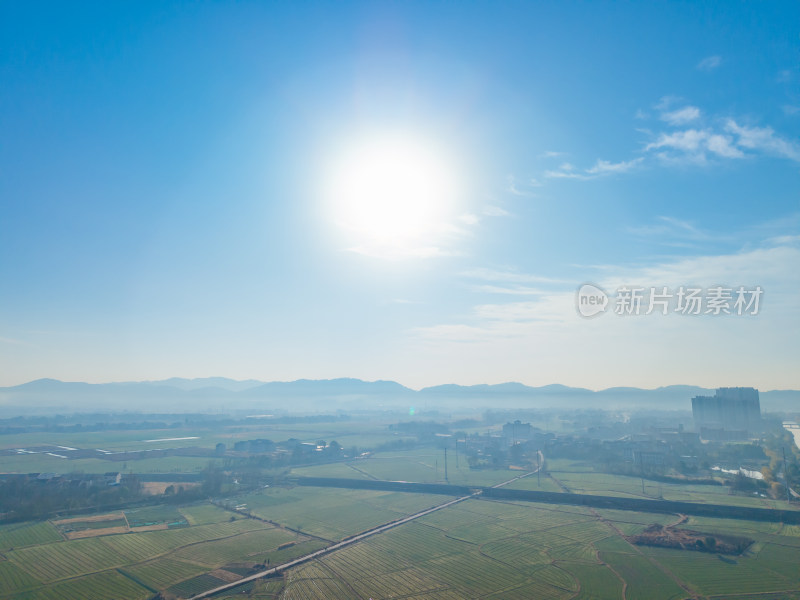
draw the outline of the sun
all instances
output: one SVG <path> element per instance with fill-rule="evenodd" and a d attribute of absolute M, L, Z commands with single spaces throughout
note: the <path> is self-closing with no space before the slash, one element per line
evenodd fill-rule
<path fill-rule="evenodd" d="M 457 188 L 455 175 L 443 152 L 430 142 L 407 135 L 393 134 L 382 134 L 359 139 L 348 145 L 337 157 L 327 184 L 327 194 L 334 219 L 357 244 L 411 252 L 417 247 L 434 245 L 446 233 L 456 207 Z"/>

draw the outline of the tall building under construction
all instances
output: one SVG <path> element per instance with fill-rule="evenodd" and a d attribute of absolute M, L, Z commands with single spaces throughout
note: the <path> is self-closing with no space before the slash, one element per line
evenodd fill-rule
<path fill-rule="evenodd" d="M 714 396 L 697 396 L 692 399 L 692 408 L 695 427 L 703 439 L 712 440 L 729 440 L 746 439 L 755 435 L 762 430 L 759 394 L 757 389 L 746 387 L 718 388 Z"/>

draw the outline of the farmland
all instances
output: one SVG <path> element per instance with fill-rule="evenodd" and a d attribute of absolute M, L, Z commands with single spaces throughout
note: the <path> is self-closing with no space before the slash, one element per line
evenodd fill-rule
<path fill-rule="evenodd" d="M 795 570 L 800 558 L 800 540 L 795 527 L 768 523 L 692 517 L 677 526 L 710 533 L 745 534 L 757 542 L 743 555 L 734 557 L 632 545 L 622 536 L 636 534 L 652 523 L 673 524 L 679 517 L 628 511 L 471 499 L 287 570 L 283 576 L 250 584 L 245 588 L 252 598 L 350 599 L 355 598 L 520 598 L 543 597 L 581 600 L 623 597 L 671 600 L 693 596 L 765 591 L 800 594 L 800 577 Z M 164 505 L 125 510 L 130 532 L 69 541 L 49 522 L 6 525 L 0 531 L 4 560 L 0 560 L 0 598 L 94 598 L 145 599 L 162 590 L 183 598 L 265 568 L 305 555 L 343 538 L 443 502 L 442 496 L 380 491 L 301 487 L 272 487 L 226 500 L 240 509 L 234 512 L 206 502 L 183 506 Z M 119 517 L 117 512 L 66 519 L 67 523 L 98 523 Z M 167 526 L 154 532 L 141 530 L 155 523 Z"/>
<path fill-rule="evenodd" d="M 639 513 L 619 514 L 600 515 L 587 510 L 541 505 L 536 507 L 479 500 L 470 500 L 340 551 L 288 573 L 284 598 L 388 598 L 392 597 L 437 598 L 495 597 L 500 598 L 620 598 L 624 589 L 626 598 L 675 599 L 701 594 L 706 595 L 762 591 L 792 591 L 800 595 L 800 576 L 795 569 L 800 559 L 800 545 L 795 538 L 774 535 L 770 524 L 745 523 L 760 542 L 758 551 L 721 560 L 719 556 L 658 548 L 641 548 L 630 544 L 617 533 L 620 525 L 671 520 L 669 516 Z M 689 523 L 710 532 L 720 529 L 719 524 L 697 519 Z"/>
<path fill-rule="evenodd" d="M 147 598 L 157 591 L 189 582 L 200 591 L 205 589 L 197 579 L 210 571 L 233 563 L 233 570 L 249 572 L 253 564 L 285 560 L 319 547 L 320 543 L 304 536 L 257 520 L 241 518 L 210 504 L 200 504 L 177 509 L 172 506 L 151 507 L 130 513 L 143 521 L 145 527 L 155 521 L 166 522 L 168 527 L 157 531 L 139 531 L 134 526 L 128 532 L 87 539 L 65 540 L 58 532 L 58 528 L 47 522 L 4 526 L 0 531 L 3 547 L 0 563 L 0 598 L 61 598 L 132 599 Z M 99 520 L 67 521 L 98 524 L 106 522 L 110 515 L 98 515 Z M 178 517 L 184 521 L 177 527 L 170 527 Z"/>
<path fill-rule="evenodd" d="M 117 439 L 108 431 L 61 434 L 45 441 L 54 448 L 96 447 L 108 452 L 138 452 L 168 445 L 182 452 L 200 444 L 207 457 L 176 454 L 117 461 L 89 458 L 59 459 L 58 452 L 0 453 L 0 466 L 6 471 L 36 469 L 57 473 L 79 468 L 96 473 L 114 470 L 152 476 L 152 482 L 193 482 L 195 495 L 165 494 L 116 505 L 76 506 L 44 515 L 49 519 L 0 525 L 0 599 L 148 599 L 160 592 L 184 599 L 303 557 L 302 563 L 218 596 L 280 599 L 429 598 L 446 600 L 476 597 L 502 599 L 541 597 L 574 600 L 613 598 L 667 600 L 770 592 L 800 599 L 800 528 L 782 523 L 701 517 L 641 512 L 659 507 L 632 504 L 632 500 L 670 500 L 701 504 L 797 510 L 776 496 L 738 492 L 707 476 L 704 484 L 663 477 L 646 478 L 600 471 L 600 466 L 584 459 L 548 458 L 538 476 L 531 471 L 539 462 L 539 450 L 496 465 L 483 454 L 497 451 L 496 438 L 485 436 L 480 454 L 446 436 L 419 443 L 379 420 L 367 423 L 333 419 L 327 422 L 241 424 L 213 428 L 185 422 L 178 427 L 124 432 Z M 654 524 L 690 529 L 704 535 L 741 535 L 755 541 L 742 555 L 730 556 L 632 544 L 628 539 Z M 561 500 L 538 496 L 535 504 L 510 495 L 490 495 L 507 490 L 606 496 L 627 501 L 608 505 L 620 510 L 543 503 Z M 295 452 L 303 460 L 263 465 L 268 452 L 232 450 L 214 457 L 212 444 L 269 438 L 294 440 L 273 454 L 281 459 Z M 429 492 L 465 494 L 484 487 L 482 494 L 353 543 L 348 539 L 454 499 Z M 51 484 L 28 477 L 33 490 L 66 489 L 73 482 L 83 490 L 80 477 Z M 35 436 L 22 434 L 3 437 L 5 449 L 31 445 Z M 210 493 L 199 472 L 224 474 L 225 483 Z M 399 482 L 392 490 L 385 481 L 449 484 L 451 488 L 414 488 Z M 102 484 L 102 476 L 87 486 L 107 495 L 121 488 Z M 348 545 L 308 559 L 309 555 L 344 540 Z M 330 484 L 313 478 L 326 478 L 344 487 L 313 487 Z M 359 444 L 373 444 L 381 447 L 360 452 Z M 339 454 L 328 454 L 334 438 Z M 346 442 L 356 447 L 344 453 Z M 375 489 L 346 489 L 366 485 Z"/>

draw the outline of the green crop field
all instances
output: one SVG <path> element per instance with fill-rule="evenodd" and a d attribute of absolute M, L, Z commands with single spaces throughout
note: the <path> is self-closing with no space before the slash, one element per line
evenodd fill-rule
<path fill-rule="evenodd" d="M 270 551 L 285 543 L 303 541 L 298 535 L 279 528 L 270 529 L 251 532 L 220 540 L 199 543 L 177 551 L 173 555 L 177 558 L 207 566 L 211 568 L 222 566 L 230 562 L 249 560 L 253 562 L 263 562 L 269 555 Z"/>
<path fill-rule="evenodd" d="M 617 574 L 604 564 L 584 564 L 576 562 L 564 564 L 563 568 L 574 576 L 579 583 L 579 590 L 574 600 L 602 600 L 610 598 L 622 598 L 623 582 Z"/>
<path fill-rule="evenodd" d="M 468 499 L 287 570 L 284 576 L 246 586 L 250 598 L 319 600 L 384 599 L 394 598 L 455 600 L 463 598 L 597 600 L 612 598 L 659 600 L 754 594 L 770 591 L 789 598 L 800 594 L 800 538 L 797 527 L 773 523 L 693 517 L 681 522 L 680 516 L 535 503 Z M 182 506 L 163 505 L 125 511 L 132 523 L 181 523 L 180 527 L 65 541 L 51 523 L 14 524 L 0 528 L 0 600 L 109 600 L 145 600 L 161 590 L 186 597 L 263 568 L 304 556 L 331 543 L 313 536 L 335 541 L 450 500 L 443 496 L 382 491 L 303 487 L 271 487 L 225 500 L 232 505 L 246 505 L 237 513 L 205 502 Z M 744 535 L 756 542 L 741 556 L 722 556 L 710 553 L 632 545 L 621 534 L 637 533 L 652 523 L 671 524 L 711 534 Z M 615 484 L 615 479 L 589 478 L 597 485 Z M 219 598 L 244 597 L 236 590 Z M 426 460 L 421 451 L 411 461 Z M 592 474 L 568 471 L 570 477 Z"/>
<path fill-rule="evenodd" d="M 548 472 L 571 492 L 575 493 L 638 498 L 654 498 L 678 501 L 797 510 L 797 504 L 746 494 L 731 494 L 729 487 L 721 485 L 701 485 L 697 484 L 654 481 L 637 477 L 595 472 L 585 463 L 563 459 L 548 459 L 547 464 Z M 520 483 L 516 482 L 510 487 L 520 489 L 537 489 L 532 482 Z"/>
<path fill-rule="evenodd" d="M 325 488 L 296 487 L 291 489 L 271 488 L 255 493 L 237 497 L 236 501 L 247 505 L 247 510 L 258 517 L 270 520 L 315 536 L 336 540 L 352 535 L 434 505 L 441 501 L 439 497 L 417 494 L 403 494 L 387 492 Z"/>
<path fill-rule="evenodd" d="M 205 567 L 171 558 L 160 558 L 155 560 L 126 567 L 123 572 L 134 580 L 139 581 L 153 589 L 165 589 L 180 582 L 198 575 L 206 571 Z"/>
<path fill-rule="evenodd" d="M 525 471 L 505 469 L 470 469 L 464 456 L 458 457 L 452 449 L 447 453 L 447 473 L 445 473 L 445 456 L 443 450 L 425 448 L 401 452 L 378 452 L 368 458 L 351 461 L 342 465 L 322 465 L 310 468 L 293 469 L 293 474 L 351 478 L 369 477 L 376 479 L 395 481 L 439 482 L 457 485 L 490 486 L 523 474 Z"/>
<path fill-rule="evenodd" d="M 324 543 L 257 520 L 245 518 L 208 504 L 196 504 L 180 509 L 167 505 L 142 508 L 130 511 L 132 518 L 135 514 L 146 523 L 154 522 L 173 523 L 180 518 L 183 527 L 115 534 L 86 539 L 64 540 L 50 523 L 26 523 L 3 526 L 2 534 L 5 546 L 0 555 L 0 598 L 7 600 L 22 598 L 30 600 L 47 599 L 131 600 L 148 598 L 159 590 L 187 588 L 202 592 L 210 582 L 218 585 L 224 582 L 207 575 L 211 569 L 230 565 L 233 571 L 244 575 L 254 566 L 268 562 L 275 565 L 319 549 Z M 190 516 L 194 524 L 187 523 Z"/>
<path fill-rule="evenodd" d="M 180 512 L 190 525 L 201 525 L 217 523 L 225 521 L 229 521 L 232 517 L 241 518 L 237 515 L 233 515 L 231 512 L 219 507 L 209 504 L 198 504 L 196 505 L 181 507 Z"/>
<path fill-rule="evenodd" d="M 21 591 L 38 585 L 38 581 L 31 576 L 19 567 L 7 561 L 0 561 L 0 595 L 8 594 Z"/>
<path fill-rule="evenodd" d="M 12 524 L 0 526 L 0 551 L 12 548 L 19 548 L 58 541 L 63 539 L 57 528 L 48 522 L 36 522 L 34 523 L 24 523 Z"/>
<path fill-rule="evenodd" d="M 177 527 L 189 525 L 186 518 L 176 507 L 162 505 L 161 506 L 137 508 L 125 511 L 125 516 L 131 528 L 156 525 L 167 525 L 170 527 Z"/>
<path fill-rule="evenodd" d="M 286 587 L 281 598 L 427 598 L 525 598 L 540 597 L 582 600 L 624 597 L 630 599 L 676 599 L 702 595 L 780 591 L 788 597 L 800 593 L 799 545 L 779 548 L 778 543 L 800 541 L 796 537 L 775 535 L 781 525 L 741 522 L 740 531 L 760 532 L 759 551 L 732 558 L 690 551 L 633 546 L 615 531 L 627 527 L 637 531 L 651 523 L 677 523 L 678 516 L 619 511 L 596 512 L 583 508 L 471 500 L 437 512 L 344 549 L 296 569 L 286 578 Z M 721 526 L 730 520 L 692 519 L 685 527 L 705 526 L 704 531 L 730 533 L 732 529 Z"/>
<path fill-rule="evenodd" d="M 81 577 L 47 586 L 19 596 L 20 600 L 108 600 L 112 598 L 116 600 L 145 600 L 151 596 L 152 592 L 130 579 L 119 573 L 112 571 L 107 571 L 99 574 Z"/>

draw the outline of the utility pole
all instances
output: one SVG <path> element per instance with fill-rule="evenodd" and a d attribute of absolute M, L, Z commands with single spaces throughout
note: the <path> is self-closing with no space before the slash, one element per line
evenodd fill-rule
<path fill-rule="evenodd" d="M 643 476 L 643 455 L 641 451 L 639 452 L 640 456 L 640 474 L 642 489 L 642 494 L 646 496 L 645 489 L 645 488 Z"/>
<path fill-rule="evenodd" d="M 783 456 L 784 470 L 784 481 L 786 490 L 787 502 L 791 502 L 790 493 L 787 465 L 786 460 L 785 447 L 782 447 Z"/>
<path fill-rule="evenodd" d="M 540 482 L 541 462 L 541 454 L 540 450 L 537 449 L 537 486 L 540 487 Z"/>
<path fill-rule="evenodd" d="M 449 483 L 448 477 L 447 462 L 447 449 L 445 446 L 444 451 L 444 463 L 445 469 L 444 467 L 445 477 L 445 481 Z"/>
<path fill-rule="evenodd" d="M 458 440 L 456 436 L 455 441 L 456 461 L 456 465 L 458 471 L 459 469 L 459 463 L 458 444 Z"/>

